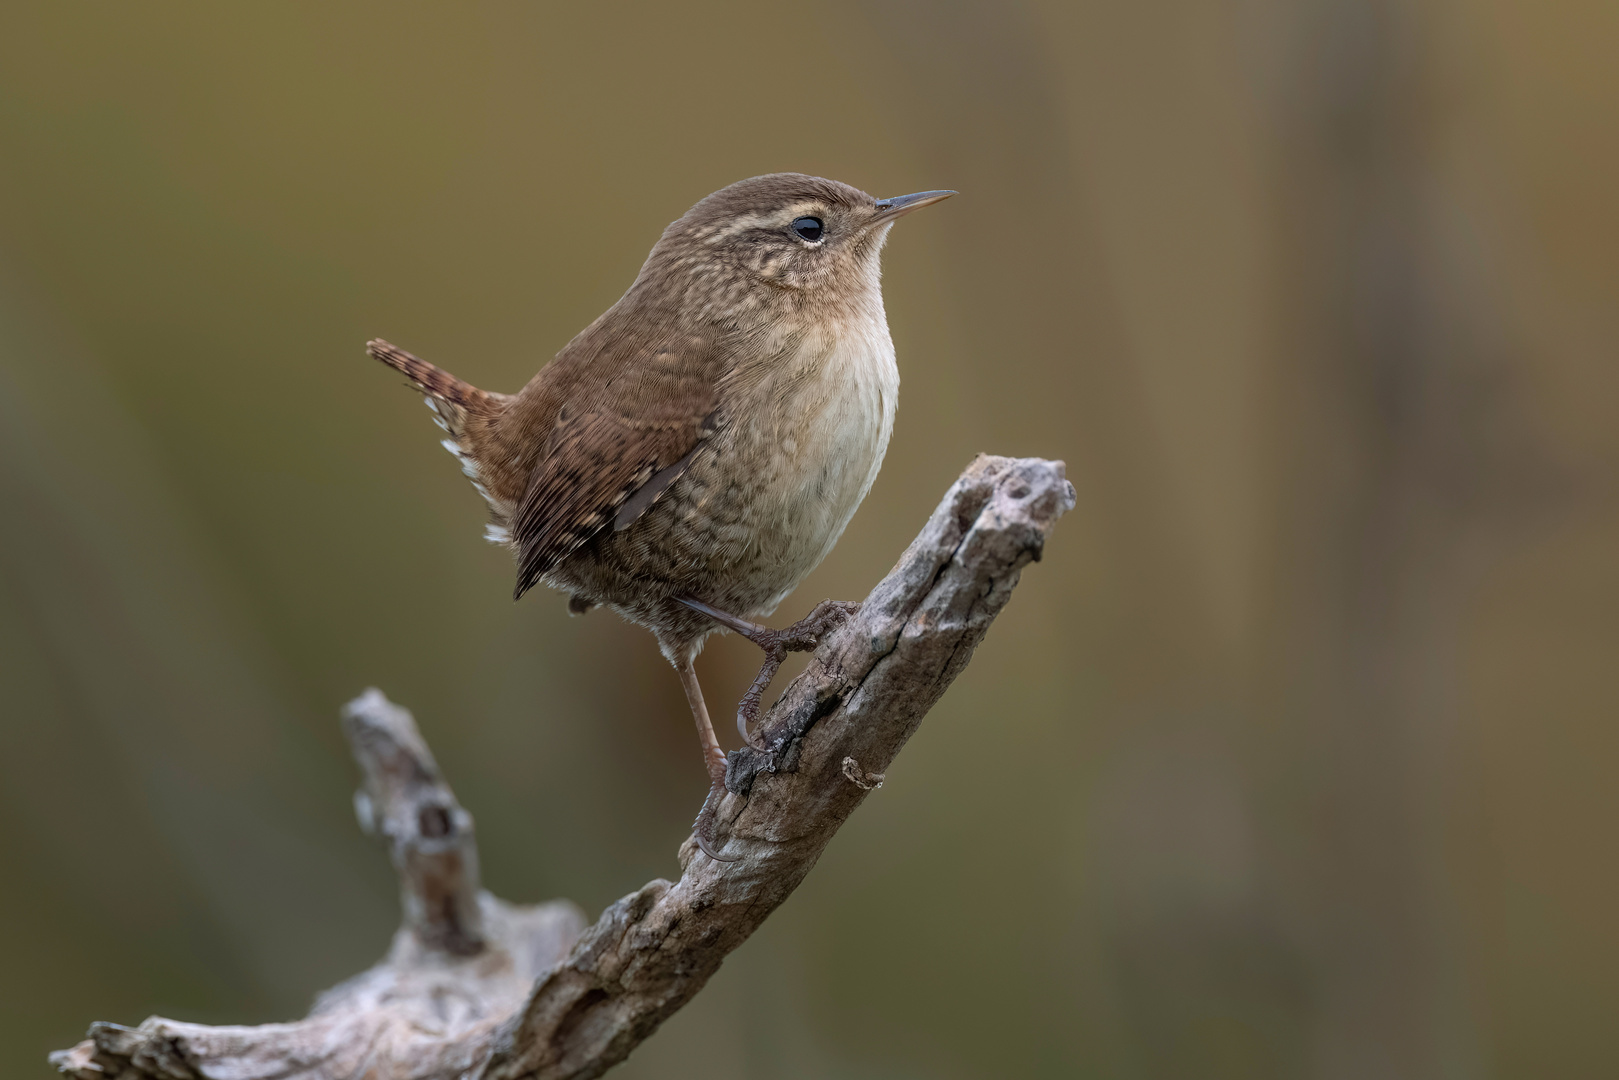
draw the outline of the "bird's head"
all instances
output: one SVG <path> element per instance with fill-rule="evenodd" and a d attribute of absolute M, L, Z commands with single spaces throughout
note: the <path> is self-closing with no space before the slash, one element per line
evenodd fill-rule
<path fill-rule="evenodd" d="M 894 220 L 956 193 L 948 190 L 929 191 L 888 199 L 877 199 L 851 185 L 798 173 L 777 173 L 741 180 L 704 198 L 668 227 L 648 261 L 648 270 L 658 267 L 679 272 L 689 280 L 756 284 L 803 293 L 864 291 L 876 287 L 880 252 Z"/>

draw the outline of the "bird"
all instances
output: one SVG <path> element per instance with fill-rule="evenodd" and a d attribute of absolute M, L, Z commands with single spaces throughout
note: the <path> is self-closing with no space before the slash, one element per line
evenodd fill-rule
<path fill-rule="evenodd" d="M 769 749 L 754 727 L 760 699 L 788 651 L 811 649 L 859 605 L 826 600 L 802 621 L 777 631 L 760 624 L 830 552 L 877 477 L 893 429 L 900 378 L 881 291 L 881 252 L 896 220 L 957 193 L 938 189 L 882 200 L 846 183 L 798 173 L 775 173 L 741 180 L 706 196 L 665 229 L 625 294 L 567 344 L 516 395 L 484 391 L 381 339 L 367 342 L 368 354 L 401 373 L 423 394 L 456 459 L 488 504 L 487 539 L 511 549 L 518 567 L 514 600 L 541 582 L 568 594 L 571 614 L 603 606 L 650 630 L 681 681 L 696 725 L 711 788 L 692 829 L 698 849 L 720 863 L 741 857 L 723 853 L 714 829 L 727 766 L 693 666 L 706 638 L 722 629 L 740 633 L 763 648 L 766 662 L 738 709 L 738 731 L 752 747 Z"/>

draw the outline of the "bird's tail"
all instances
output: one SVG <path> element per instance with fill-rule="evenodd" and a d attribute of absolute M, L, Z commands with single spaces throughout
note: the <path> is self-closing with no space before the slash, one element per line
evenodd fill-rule
<path fill-rule="evenodd" d="M 507 399 L 506 395 L 488 393 L 383 340 L 377 339 L 367 342 L 367 351 L 371 356 L 402 373 L 427 396 L 429 404 L 439 416 L 442 425 L 454 437 L 460 438 L 471 416 L 487 417 L 500 412 Z"/>

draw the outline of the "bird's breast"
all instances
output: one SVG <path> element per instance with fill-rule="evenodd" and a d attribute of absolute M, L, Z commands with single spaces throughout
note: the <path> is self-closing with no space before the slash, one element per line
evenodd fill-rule
<path fill-rule="evenodd" d="M 725 515 L 735 524 L 729 549 L 738 566 L 754 575 L 764 595 L 757 606 L 769 610 L 830 552 L 875 479 L 887 447 L 896 410 L 899 378 L 888 328 L 879 308 L 876 316 L 829 324 L 793 336 L 793 346 L 777 355 L 766 372 L 729 404 L 726 428 L 713 449 L 712 466 L 730 479 L 723 493 L 710 489 L 711 497 L 728 504 Z"/>

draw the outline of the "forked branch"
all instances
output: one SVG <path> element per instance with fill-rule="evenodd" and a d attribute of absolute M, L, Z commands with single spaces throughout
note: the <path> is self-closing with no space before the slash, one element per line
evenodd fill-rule
<path fill-rule="evenodd" d="M 1038 559 L 1057 518 L 1074 504 L 1059 462 L 980 456 L 954 484 L 923 530 L 850 621 L 826 639 L 766 717 L 761 734 L 774 753 L 743 749 L 730 754 L 726 797 L 719 814 L 732 863 L 718 863 L 683 845 L 679 881 L 655 880 L 609 907 L 592 927 L 566 901 L 519 908 L 479 891 L 471 820 L 444 783 L 408 712 L 371 690 L 345 709 L 345 729 L 366 779 L 356 803 L 362 825 L 386 837 L 401 884 L 405 917 L 388 956 L 377 966 L 321 996 L 305 1020 L 264 1026 L 210 1027 L 151 1017 L 137 1028 L 97 1022 L 84 1042 L 51 1058 L 63 1073 L 81 1080 L 499 1080 L 596 1077 L 618 1062 L 701 989 L 719 966 L 801 882 L 842 822 L 881 780 L 898 751 L 970 657 L 1030 561 Z"/>

